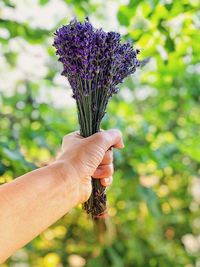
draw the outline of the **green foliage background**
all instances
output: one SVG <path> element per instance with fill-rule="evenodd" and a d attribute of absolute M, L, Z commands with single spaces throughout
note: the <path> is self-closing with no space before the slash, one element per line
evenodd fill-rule
<path fill-rule="evenodd" d="M 121 87 L 120 94 L 113 99 L 108 108 L 108 115 L 104 118 L 103 128 L 120 128 L 123 133 L 126 146 L 124 150 L 115 154 L 115 178 L 112 186 L 108 193 L 112 223 L 109 227 L 113 242 L 109 245 L 98 242 L 91 222 L 79 206 L 17 253 L 2 266 L 21 267 L 35 266 L 53 267 L 57 266 L 118 267 L 200 267 L 200 141 L 199 137 L 200 131 L 200 63 L 199 42 L 200 12 L 198 0 L 150 0 L 142 1 L 134 0 L 108 1 L 100 0 L 37 0 L 2 0 L 0 4 L 0 183 L 5 183 L 26 172 L 44 165 L 53 160 L 64 135 L 78 128 L 75 106 L 70 96 L 69 86 L 66 80 L 59 75 L 61 69 L 52 46 L 52 34 L 58 26 L 69 21 L 75 14 L 80 20 L 89 15 L 92 23 L 109 30 L 119 30 L 125 39 L 131 38 L 141 50 L 141 58 L 150 57 L 149 63 L 133 77 L 128 79 Z"/>

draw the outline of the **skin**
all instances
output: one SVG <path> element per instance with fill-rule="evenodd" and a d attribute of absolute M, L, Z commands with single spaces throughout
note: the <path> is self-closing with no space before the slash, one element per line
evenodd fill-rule
<path fill-rule="evenodd" d="M 86 201 L 89 197 L 91 193 L 91 175 L 95 178 L 100 178 L 101 183 L 105 186 L 112 184 L 113 164 L 113 156 L 112 147 L 120 149 L 124 146 L 120 131 L 116 130 L 110 130 L 98 133 L 87 138 L 83 138 L 77 133 L 72 133 L 64 137 L 60 154 L 55 162 L 49 165 L 26 174 L 9 183 L 0 186 L 0 201 L 1 205 L 0 212 L 0 263 L 2 263 L 18 249 L 22 247 L 59 219 L 75 206 Z"/>

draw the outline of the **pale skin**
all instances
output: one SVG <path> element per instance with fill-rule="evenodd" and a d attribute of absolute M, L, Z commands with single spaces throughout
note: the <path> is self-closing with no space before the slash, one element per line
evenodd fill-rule
<path fill-rule="evenodd" d="M 98 178 L 105 187 L 112 183 L 113 165 L 113 158 L 112 147 L 120 149 L 124 146 L 120 131 L 116 130 L 110 130 L 97 133 L 87 138 L 82 138 L 77 132 L 65 136 L 63 140 L 61 152 L 56 161 L 49 165 L 26 174 L 9 183 L 0 186 L 0 263 L 2 263 L 18 249 L 22 247 L 33 239 L 77 205 L 86 201 L 89 197 L 91 193 L 91 176 Z"/>

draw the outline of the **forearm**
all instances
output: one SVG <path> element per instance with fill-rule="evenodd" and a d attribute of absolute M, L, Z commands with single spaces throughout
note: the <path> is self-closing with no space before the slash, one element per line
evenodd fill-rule
<path fill-rule="evenodd" d="M 23 246 L 64 215 L 76 204 L 76 197 L 74 194 L 75 190 L 74 189 L 75 184 L 68 182 L 67 177 L 63 176 L 59 164 L 57 163 L 34 171 L 22 176 L 11 182 L 0 187 L 0 264 L 17 249 Z"/>

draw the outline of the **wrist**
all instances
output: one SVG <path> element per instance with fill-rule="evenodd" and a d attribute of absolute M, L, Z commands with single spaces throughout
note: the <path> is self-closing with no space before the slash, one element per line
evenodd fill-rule
<path fill-rule="evenodd" d="M 65 162 L 67 161 L 57 161 L 48 166 L 49 172 L 51 172 L 55 178 L 58 183 L 60 183 L 61 188 L 63 196 L 64 201 L 63 205 L 64 204 L 66 208 L 66 212 L 67 212 L 72 208 L 79 204 L 79 198 L 78 191 L 75 174 L 70 165 Z"/>

